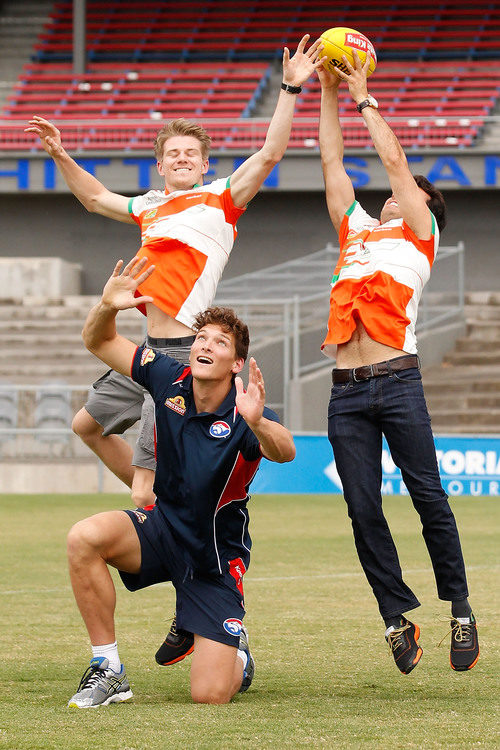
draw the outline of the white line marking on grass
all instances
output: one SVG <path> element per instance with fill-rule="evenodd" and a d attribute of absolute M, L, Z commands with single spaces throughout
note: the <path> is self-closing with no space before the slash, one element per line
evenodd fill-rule
<path fill-rule="evenodd" d="M 275 581 L 291 581 L 317 579 L 340 579 L 354 577 L 364 577 L 363 570 L 355 571 L 320 574 L 310 574 L 290 576 L 249 577 L 246 584 Z M 33 589 L 9 590 L 0 590 L 0 595 L 4 595 L 43 594 L 55 594 L 67 591 L 71 591 L 71 586 L 66 587 L 46 589 L 33 588 Z M 491 566 L 485 565 L 477 566 L 466 566 L 466 572 L 481 571 L 496 571 L 500 569 L 500 565 Z M 403 571 L 404 575 L 426 574 L 433 571 L 429 565 L 429 568 L 421 569 L 410 569 Z M 172 586 L 171 582 L 155 584 L 159 587 Z"/>

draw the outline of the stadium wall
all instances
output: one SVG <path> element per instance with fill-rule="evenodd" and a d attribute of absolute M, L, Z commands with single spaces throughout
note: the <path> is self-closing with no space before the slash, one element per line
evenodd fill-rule
<path fill-rule="evenodd" d="M 131 257 L 139 245 L 139 232 L 135 226 L 113 221 L 98 215 L 89 215 L 73 196 L 66 194 L 3 194 L 0 204 L 2 235 L 0 246 L 0 257 L 59 257 L 69 262 L 82 264 L 81 294 L 98 294 L 115 259 Z M 274 192 L 269 190 L 256 196 L 239 222 L 239 236 L 224 276 L 229 278 L 305 255 L 323 247 L 329 242 L 337 242 L 327 211 L 323 191 L 304 191 Z M 500 234 L 500 213 L 498 209 L 498 190 L 449 190 L 443 188 L 449 209 L 448 226 L 443 235 L 443 243 L 449 245 L 465 242 L 466 291 L 494 290 L 499 288 L 498 273 L 498 238 Z M 388 191 L 358 190 L 358 197 L 368 211 L 377 215 Z"/>

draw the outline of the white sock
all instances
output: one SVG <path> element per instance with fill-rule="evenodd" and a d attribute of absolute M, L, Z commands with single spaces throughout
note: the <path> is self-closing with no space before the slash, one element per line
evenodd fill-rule
<path fill-rule="evenodd" d="M 237 652 L 237 657 L 242 660 L 243 667 L 244 672 L 246 668 L 248 663 L 248 654 L 244 651 L 240 649 L 239 648 Z"/>
<path fill-rule="evenodd" d="M 117 647 L 117 642 L 115 641 L 114 643 L 99 645 L 96 646 L 92 645 L 92 651 L 93 657 L 104 657 L 108 659 L 110 668 L 116 672 L 120 672 L 121 664 Z"/>

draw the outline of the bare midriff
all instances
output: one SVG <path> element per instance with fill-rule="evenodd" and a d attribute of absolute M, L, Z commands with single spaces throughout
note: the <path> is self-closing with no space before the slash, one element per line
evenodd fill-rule
<path fill-rule="evenodd" d="M 177 338 L 189 336 L 193 334 L 193 330 L 166 313 L 158 307 L 151 303 L 146 303 L 147 319 L 147 330 L 149 335 L 155 338 Z"/>
<path fill-rule="evenodd" d="M 406 352 L 378 342 L 372 339 L 368 334 L 362 322 L 358 319 L 356 323 L 356 327 L 349 341 L 337 346 L 336 363 L 336 367 L 340 369 L 349 369 L 372 364 L 391 359 L 406 354 Z"/>

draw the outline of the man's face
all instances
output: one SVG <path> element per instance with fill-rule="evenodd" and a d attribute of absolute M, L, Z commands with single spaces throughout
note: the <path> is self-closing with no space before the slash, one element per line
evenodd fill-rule
<path fill-rule="evenodd" d="M 227 379 L 229 383 L 233 374 L 240 372 L 244 364 L 244 360 L 236 355 L 234 336 L 231 332 L 224 331 L 218 324 L 207 324 L 199 330 L 191 347 L 189 360 L 193 377 L 198 380 L 210 380 L 221 381 Z"/>
<path fill-rule="evenodd" d="M 192 136 L 174 136 L 165 141 L 162 160 L 157 162 L 157 168 L 160 175 L 164 176 L 166 189 L 170 192 L 177 190 L 190 189 L 196 184 L 202 184 L 202 177 L 208 170 L 208 159 L 203 159 L 200 142 Z"/>
<path fill-rule="evenodd" d="M 391 220 L 401 218 L 402 216 L 399 206 L 398 202 L 393 194 L 386 201 L 383 206 L 380 215 L 380 219 L 381 225 Z M 420 188 L 417 188 L 424 197 L 426 202 L 430 201 L 430 196 L 426 192 Z"/>

